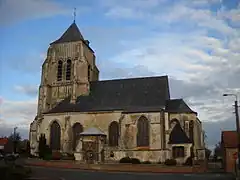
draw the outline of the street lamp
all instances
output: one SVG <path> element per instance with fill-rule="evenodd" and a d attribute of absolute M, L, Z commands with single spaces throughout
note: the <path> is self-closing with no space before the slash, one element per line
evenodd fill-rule
<path fill-rule="evenodd" d="M 14 127 L 14 132 L 13 137 L 14 135 L 13 140 L 13 149 L 15 155 L 16 152 L 16 142 L 17 144 L 16 139 L 16 133 L 17 127 Z"/>
<path fill-rule="evenodd" d="M 238 96 L 235 94 L 223 94 L 223 96 L 234 96 L 235 98 L 235 102 L 234 106 L 235 108 L 236 122 L 236 126 L 238 141 L 238 166 L 240 170 L 240 125 L 239 121 L 238 106 Z"/>

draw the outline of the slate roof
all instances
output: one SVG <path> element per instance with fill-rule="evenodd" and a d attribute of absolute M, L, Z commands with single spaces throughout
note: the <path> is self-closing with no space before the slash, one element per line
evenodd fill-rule
<path fill-rule="evenodd" d="M 168 112 L 177 113 L 197 113 L 191 109 L 184 101 L 183 99 L 170 99 L 172 100 L 167 100 L 166 105 L 166 109 L 164 109 Z"/>
<path fill-rule="evenodd" d="M 84 42 L 84 39 L 80 31 L 75 22 L 73 22 L 70 26 L 64 33 L 60 38 L 50 44 L 54 44 L 68 42 L 73 42 L 83 40 Z"/>
<path fill-rule="evenodd" d="M 169 142 L 167 143 L 172 144 L 183 144 L 192 143 L 191 141 L 186 134 L 182 128 L 180 124 L 181 123 L 177 123 L 173 129 L 172 130 L 169 138 Z"/>
<path fill-rule="evenodd" d="M 237 141 L 238 143 L 237 136 L 237 132 L 235 131 L 222 131 L 222 143 L 225 148 L 237 148 Z"/>
<path fill-rule="evenodd" d="M 85 135 L 96 135 L 107 136 L 103 133 L 105 132 L 103 132 L 99 129 L 94 127 L 90 127 L 92 128 L 89 128 L 79 134 L 84 136 Z"/>
<path fill-rule="evenodd" d="M 159 76 L 155 77 L 148 77 L 138 78 L 122 79 L 90 82 L 90 94 L 87 96 L 79 96 L 75 104 L 70 104 L 70 97 L 65 99 L 47 113 L 72 112 L 85 112 L 117 110 L 121 110 L 125 112 L 129 112 L 158 111 L 165 107 L 166 101 L 170 99 L 168 80 L 168 76 Z"/>

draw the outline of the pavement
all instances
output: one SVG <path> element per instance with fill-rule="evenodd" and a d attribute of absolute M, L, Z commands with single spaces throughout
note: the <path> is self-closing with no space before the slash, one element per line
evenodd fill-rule
<path fill-rule="evenodd" d="M 222 173 L 214 174 L 207 174 L 209 173 L 203 174 L 170 174 L 172 173 L 167 174 L 145 173 L 134 173 L 112 172 L 100 172 L 86 171 L 70 169 L 65 169 L 38 167 L 31 167 L 33 172 L 32 177 L 36 179 L 47 180 L 47 179 L 56 180 L 77 180 L 81 179 L 88 180 L 94 180 L 98 179 L 102 180 L 106 179 L 123 180 L 121 179 L 128 180 L 136 180 L 134 179 L 143 180 L 160 180 L 158 179 L 165 180 L 234 180 L 236 179 L 232 176 L 228 174 L 220 174 Z"/>

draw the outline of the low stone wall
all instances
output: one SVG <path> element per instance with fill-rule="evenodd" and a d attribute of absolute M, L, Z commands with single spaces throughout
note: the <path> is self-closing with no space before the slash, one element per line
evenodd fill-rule
<path fill-rule="evenodd" d="M 74 169 L 85 170 L 95 171 L 116 172 L 129 172 L 150 173 L 202 173 L 207 172 L 205 168 L 201 166 L 192 167 L 176 166 L 165 166 L 157 164 L 133 164 L 135 165 L 129 164 L 82 164 L 74 162 L 70 163 L 71 162 L 57 161 L 59 162 L 53 161 L 29 161 L 25 163 L 30 166 L 55 167 L 54 168 Z"/>
<path fill-rule="evenodd" d="M 153 151 L 145 150 L 130 150 L 132 151 L 124 150 L 114 150 L 113 153 L 114 153 L 114 157 L 106 157 L 105 156 L 106 160 L 111 160 L 118 161 L 122 158 L 128 156 L 132 158 L 136 158 L 143 162 L 144 161 L 149 161 L 154 163 L 161 162 L 165 162 L 166 159 L 170 158 L 168 152 L 163 150 L 151 150 Z"/>

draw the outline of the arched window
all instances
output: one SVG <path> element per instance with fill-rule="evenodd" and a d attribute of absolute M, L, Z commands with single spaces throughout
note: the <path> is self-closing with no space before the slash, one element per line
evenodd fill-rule
<path fill-rule="evenodd" d="M 170 123 L 170 128 L 172 129 L 176 124 L 180 124 L 179 120 L 175 118 L 171 120 Z"/>
<path fill-rule="evenodd" d="M 92 66 L 88 65 L 88 81 L 90 81 L 91 71 L 91 67 Z"/>
<path fill-rule="evenodd" d="M 143 116 L 142 116 L 138 119 L 137 126 L 137 145 L 138 147 L 145 146 L 149 146 L 149 123 L 147 118 Z"/>
<path fill-rule="evenodd" d="M 119 130 L 119 126 L 118 122 L 114 121 L 109 125 L 108 133 L 109 145 L 109 146 L 114 147 L 118 146 Z"/>
<path fill-rule="evenodd" d="M 62 70 L 63 64 L 61 60 L 59 60 L 58 63 L 57 76 L 57 81 L 61 81 L 62 79 Z"/>
<path fill-rule="evenodd" d="M 66 73 L 66 80 L 70 80 L 71 78 L 71 63 L 72 65 L 71 60 L 67 60 Z"/>
<path fill-rule="evenodd" d="M 60 150 L 61 142 L 61 130 L 60 126 L 57 121 L 55 121 L 51 124 L 50 131 L 50 146 L 52 150 Z"/>
<path fill-rule="evenodd" d="M 72 128 L 72 134 L 73 132 L 72 137 L 72 150 L 75 151 L 76 149 L 77 143 L 79 139 L 79 135 L 82 131 L 83 133 L 83 126 L 79 123 L 75 123 Z"/>

